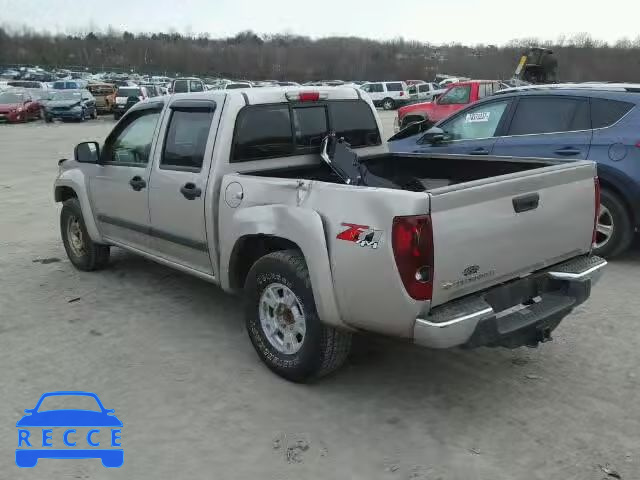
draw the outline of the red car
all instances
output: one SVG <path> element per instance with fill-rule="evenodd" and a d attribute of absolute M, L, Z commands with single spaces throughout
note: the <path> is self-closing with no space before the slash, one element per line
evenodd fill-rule
<path fill-rule="evenodd" d="M 0 122 L 26 122 L 32 119 L 37 119 L 42 118 L 42 107 L 39 100 L 33 97 L 30 93 L 23 91 L 5 91 L 0 94 Z"/>
<path fill-rule="evenodd" d="M 482 98 L 489 96 L 505 87 L 501 82 L 494 80 L 472 80 L 453 84 L 438 98 L 432 102 L 425 102 L 407 105 L 398 109 L 398 114 L 396 122 L 397 129 L 401 129 L 414 122 L 419 121 L 427 120 L 433 124 L 447 117 Z"/>

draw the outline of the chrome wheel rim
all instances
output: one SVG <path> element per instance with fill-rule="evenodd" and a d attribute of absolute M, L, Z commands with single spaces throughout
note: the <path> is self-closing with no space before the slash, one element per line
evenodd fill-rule
<path fill-rule="evenodd" d="M 72 251 L 75 256 L 80 257 L 85 254 L 85 249 L 84 242 L 83 233 L 81 228 L 79 219 L 75 216 L 71 216 L 68 221 L 67 228 L 67 236 L 69 241 L 69 245 Z"/>
<path fill-rule="evenodd" d="M 306 321 L 301 302 L 291 289 L 281 283 L 272 283 L 265 288 L 260 298 L 259 305 L 259 315 L 262 331 L 271 345 L 280 353 L 290 355 L 297 353 L 303 345 L 306 331 Z"/>
<path fill-rule="evenodd" d="M 384 101 L 383 107 L 384 109 L 389 110 L 392 108 L 393 104 L 391 101 L 386 101 L 385 103 Z"/>
<path fill-rule="evenodd" d="M 595 248 L 601 248 L 607 244 L 613 236 L 614 228 L 614 224 L 613 217 L 609 209 L 601 203 L 598 219 L 596 225 L 596 235 Z"/>

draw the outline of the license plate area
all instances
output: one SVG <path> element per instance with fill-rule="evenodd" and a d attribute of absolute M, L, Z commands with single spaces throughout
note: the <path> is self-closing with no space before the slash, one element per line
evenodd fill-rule
<path fill-rule="evenodd" d="M 555 292 L 560 292 L 563 288 L 562 283 L 549 278 L 546 274 L 538 274 L 511 281 L 490 290 L 484 297 L 485 301 L 491 306 L 496 313 L 512 308 L 518 305 L 531 305 L 537 302 L 540 296 L 546 293 Z"/>

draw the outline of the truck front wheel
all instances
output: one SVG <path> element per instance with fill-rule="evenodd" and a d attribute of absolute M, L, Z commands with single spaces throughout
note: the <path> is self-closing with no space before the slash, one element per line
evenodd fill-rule
<path fill-rule="evenodd" d="M 68 257 L 72 264 L 78 269 L 84 271 L 90 271 L 102 269 L 108 264 L 110 252 L 109 246 L 96 243 L 92 241 L 87 231 L 84 221 L 80 204 L 77 198 L 71 198 L 64 202 L 60 218 L 60 226 L 63 243 Z"/>
<path fill-rule="evenodd" d="M 351 343 L 351 333 L 337 330 L 322 323 L 317 314 L 307 266 L 304 258 L 298 250 L 285 250 L 271 253 L 258 260 L 249 271 L 245 284 L 245 312 L 246 324 L 249 336 L 258 354 L 263 361 L 273 372 L 290 381 L 303 382 L 328 374 L 339 368 L 347 358 Z"/>

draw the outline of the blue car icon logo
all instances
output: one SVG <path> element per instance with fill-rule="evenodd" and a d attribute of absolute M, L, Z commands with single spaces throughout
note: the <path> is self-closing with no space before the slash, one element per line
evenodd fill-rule
<path fill-rule="evenodd" d="M 77 459 L 100 458 L 104 467 L 117 468 L 123 465 L 123 450 L 121 446 L 121 428 L 123 424 L 114 414 L 114 410 L 106 409 L 95 393 L 78 391 L 60 391 L 43 394 L 34 408 L 25 410 L 26 415 L 17 422 L 18 432 L 18 447 L 16 451 L 16 463 L 18 467 L 26 468 L 35 467 L 39 458 L 58 459 Z M 62 397 L 66 400 L 74 401 L 74 397 L 90 402 L 98 406 L 94 409 L 61 409 L 47 410 L 42 407 L 43 401 L 54 397 Z"/>

